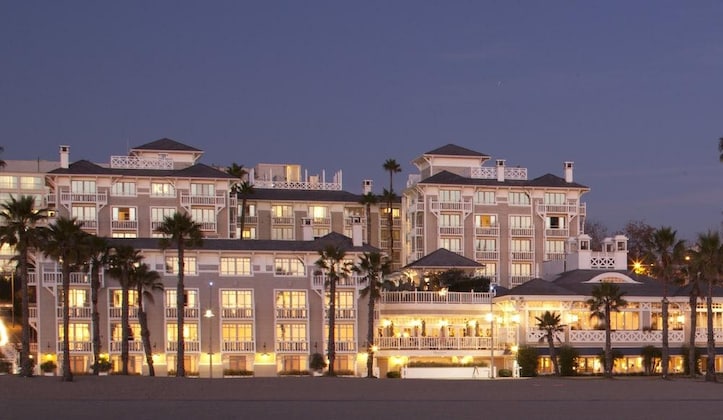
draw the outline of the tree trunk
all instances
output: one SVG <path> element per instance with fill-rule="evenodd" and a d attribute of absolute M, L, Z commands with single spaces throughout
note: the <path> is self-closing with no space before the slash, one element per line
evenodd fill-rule
<path fill-rule="evenodd" d="M 329 275 L 330 289 L 328 321 L 328 341 L 327 350 L 329 362 L 328 373 L 329 376 L 334 376 L 335 346 L 335 317 L 336 295 L 335 297 L 336 290 L 337 274 Z"/>
<path fill-rule="evenodd" d="M 122 368 L 121 373 L 128 376 L 129 348 L 128 342 L 129 338 L 129 331 L 130 327 L 129 322 L 129 287 L 128 270 L 126 266 L 127 261 L 122 268 L 121 281 L 122 290 L 121 303 L 122 306 L 121 311 L 121 326 L 122 330 L 121 337 L 121 360 Z"/>
<path fill-rule="evenodd" d="M 101 345 L 100 340 L 100 315 L 98 309 L 98 296 L 100 287 L 99 268 L 92 264 L 91 269 L 91 292 L 92 314 L 92 323 L 93 359 L 93 375 L 98 375 L 99 371 L 98 367 L 98 363 L 100 356 Z"/>
<path fill-rule="evenodd" d="M 148 327 L 147 316 L 144 310 L 143 299 L 143 287 L 139 284 L 137 288 L 138 300 L 138 320 L 140 325 L 142 342 L 143 342 L 144 350 L 149 371 L 149 376 L 155 376 L 152 349 L 150 341 L 150 332 Z"/>
<path fill-rule="evenodd" d="M 29 303 L 28 266 L 27 261 L 27 250 L 20 252 L 20 268 L 22 288 L 21 309 L 21 320 L 22 326 L 21 347 L 20 360 L 21 376 L 25 377 L 29 377 L 33 376 L 33 364 L 30 358 L 30 342 Z M 40 284 L 40 273 L 36 273 L 37 277 L 37 284 Z"/>
<path fill-rule="evenodd" d="M 366 243 L 369 244 L 371 243 L 372 228 L 371 221 L 371 204 L 367 203 L 365 207 L 366 213 L 366 232 L 367 234 Z"/>
<path fill-rule="evenodd" d="M 71 371 L 69 340 L 69 326 L 70 322 L 69 303 L 70 279 L 70 269 L 68 261 L 64 261 L 62 265 L 63 312 L 63 358 L 62 369 L 63 371 L 62 380 L 66 382 L 73 382 L 73 375 Z"/>
<path fill-rule="evenodd" d="M 713 281 L 710 277 L 708 280 L 708 292 L 706 298 L 707 324 L 707 359 L 706 366 L 705 381 L 712 382 L 717 382 L 715 367 L 715 359 L 716 355 L 715 346 L 715 339 L 713 327 L 712 297 L 713 287 Z"/>
<path fill-rule="evenodd" d="M 184 323 L 185 296 L 184 275 L 185 266 L 184 257 L 183 238 L 179 238 L 178 247 L 178 267 L 179 271 L 178 275 L 177 294 L 177 347 L 176 376 L 179 377 L 185 377 L 185 364 L 184 362 L 185 354 Z"/>
<path fill-rule="evenodd" d="M 547 331 L 547 339 L 549 347 L 550 358 L 553 364 L 554 372 L 555 376 L 560 376 L 560 372 L 558 360 L 556 354 L 554 343 L 554 331 Z"/>
<path fill-rule="evenodd" d="M 245 209 L 247 200 L 245 196 L 242 200 L 242 203 L 240 215 L 240 234 L 239 239 L 242 240 L 244 239 L 245 217 Z"/>
<path fill-rule="evenodd" d="M 697 325 L 697 302 L 699 294 L 697 279 L 696 281 L 692 286 L 691 293 L 689 297 L 690 315 L 688 361 L 689 376 L 694 379 L 697 375 L 696 350 L 695 340 Z"/>
<path fill-rule="evenodd" d="M 661 302 L 662 306 L 662 328 L 661 365 L 662 379 L 668 379 L 669 355 L 669 341 L 668 337 L 669 331 L 668 320 L 669 316 L 668 311 L 668 305 L 667 292 L 666 292 Z"/>
<path fill-rule="evenodd" d="M 376 293 L 375 289 L 376 285 L 376 281 L 375 276 L 369 275 L 369 291 L 368 314 L 367 348 L 367 378 L 373 378 L 374 353 L 373 349 L 374 343 L 374 317 Z"/>
<path fill-rule="evenodd" d="M 605 377 L 609 378 L 613 378 L 612 370 L 613 362 L 612 357 L 611 334 L 611 308 L 609 303 L 606 303 L 605 308 L 605 348 L 604 355 L 605 359 L 604 364 L 604 373 Z"/>

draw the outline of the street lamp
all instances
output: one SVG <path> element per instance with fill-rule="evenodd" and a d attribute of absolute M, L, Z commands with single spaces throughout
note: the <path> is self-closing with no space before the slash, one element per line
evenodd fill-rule
<path fill-rule="evenodd" d="M 209 372 L 210 378 L 213 378 L 213 342 L 212 344 L 213 336 L 213 331 L 212 318 L 215 316 L 212 310 L 213 294 L 213 282 L 209 282 L 209 307 L 205 312 L 204 317 L 208 318 L 209 322 L 209 350 L 208 354 L 209 358 Z"/>

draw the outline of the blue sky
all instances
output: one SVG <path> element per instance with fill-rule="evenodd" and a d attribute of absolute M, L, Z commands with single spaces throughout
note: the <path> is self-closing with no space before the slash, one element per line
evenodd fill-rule
<path fill-rule="evenodd" d="M 0 4 L 0 139 L 5 159 L 57 159 L 58 144 L 71 145 L 71 158 L 107 162 L 111 154 L 125 154 L 129 148 L 166 136 L 207 151 L 202 161 L 209 164 L 299 163 L 311 173 L 343 169 L 345 189 L 358 193 L 363 178 L 374 179 L 378 191 L 389 181 L 381 163 L 392 157 L 404 166 L 395 188 L 400 191 L 417 155 L 448 143 L 455 143 L 529 169 L 530 178 L 550 173 L 562 176 L 564 160 L 575 161 L 575 180 L 592 188 L 586 199 L 589 217 L 615 231 L 631 220 L 643 220 L 654 226 L 670 225 L 688 239 L 705 230 L 719 228 L 723 217 L 723 166 L 718 162 L 717 139 L 723 135 L 723 1 L 630 1 L 363 1 L 11 1 Z"/>

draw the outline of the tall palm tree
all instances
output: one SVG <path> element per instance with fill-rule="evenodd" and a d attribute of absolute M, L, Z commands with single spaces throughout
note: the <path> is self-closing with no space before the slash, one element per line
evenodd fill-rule
<path fill-rule="evenodd" d="M 361 196 L 360 204 L 363 204 L 365 207 L 365 212 L 367 236 L 366 241 L 367 243 L 371 243 L 372 232 L 371 215 L 371 206 L 378 203 L 378 198 L 373 192 L 369 192 Z"/>
<path fill-rule="evenodd" d="M 690 327 L 688 345 L 688 361 L 689 375 L 693 378 L 697 376 L 696 359 L 696 344 L 697 316 L 697 310 L 698 300 L 701 296 L 700 287 L 700 272 L 701 268 L 693 252 L 694 257 L 686 256 L 685 258 L 687 262 L 684 273 L 690 286 L 689 298 L 690 316 Z"/>
<path fill-rule="evenodd" d="M 723 162 L 723 137 L 720 137 L 719 139 L 718 150 L 720 154 L 720 158 L 719 156 L 720 162 Z"/>
<path fill-rule="evenodd" d="M 391 190 L 383 189 L 381 197 L 382 201 L 387 203 L 387 219 L 388 229 L 387 233 L 388 239 L 388 258 L 393 262 L 393 215 L 392 202 L 397 199 L 397 195 Z"/>
<path fill-rule="evenodd" d="M 393 174 L 401 172 L 401 166 L 397 163 L 395 159 L 387 159 L 383 165 L 384 170 L 389 173 L 389 193 L 386 198 L 387 200 L 387 208 L 389 247 L 389 258 L 393 260 L 393 220 L 392 204 L 395 197 L 394 195 L 393 182 Z"/>
<path fill-rule="evenodd" d="M 605 376 L 611 378 L 612 374 L 613 356 L 611 342 L 611 312 L 617 312 L 628 304 L 623 298 L 625 292 L 620 291 L 620 288 L 615 283 L 603 282 L 593 288 L 591 292 L 592 297 L 585 302 L 589 305 L 591 313 L 591 318 L 596 318 L 599 320 L 603 320 L 605 328 L 605 346 L 604 353 L 605 357 L 604 370 Z"/>
<path fill-rule="evenodd" d="M 109 261 L 109 274 L 118 279 L 121 289 L 121 373 L 128 376 L 129 350 L 130 328 L 129 311 L 130 304 L 129 300 L 130 290 L 134 287 L 132 273 L 136 266 L 140 264 L 143 258 L 140 251 L 129 245 L 118 245 L 113 247 Z M 140 301 L 140 295 L 136 298 Z"/>
<path fill-rule="evenodd" d="M 185 357 L 185 342 L 183 334 L 184 326 L 185 287 L 184 285 L 185 265 L 184 260 L 185 254 L 185 250 L 190 247 L 201 246 L 203 242 L 203 238 L 200 224 L 196 223 L 189 214 L 177 212 L 170 216 L 166 216 L 155 232 L 163 235 L 159 242 L 160 247 L 165 249 L 173 245 L 176 247 L 178 263 L 178 279 L 176 293 L 177 321 L 177 347 L 176 376 L 181 377 L 185 377 L 184 355 Z"/>
<path fill-rule="evenodd" d="M 242 199 L 240 216 L 240 229 L 241 233 L 239 239 L 243 240 L 243 236 L 245 225 L 246 209 L 247 201 L 250 195 L 254 194 L 255 190 L 252 184 L 247 181 L 243 181 L 238 187 L 237 193 Z"/>
<path fill-rule="evenodd" d="M 708 233 L 698 235 L 696 250 L 694 253 L 694 258 L 701 270 L 701 273 L 707 285 L 706 303 L 707 321 L 707 358 L 705 378 L 706 381 L 716 382 L 715 361 L 716 354 L 715 347 L 715 337 L 713 327 L 713 313 L 712 308 L 713 286 L 719 282 L 723 271 L 723 248 L 720 237 L 718 232 L 709 231 Z"/>
<path fill-rule="evenodd" d="M 327 276 L 326 285 L 328 285 L 329 294 L 328 323 L 328 332 L 327 355 L 329 361 L 328 376 L 334 376 L 335 344 L 336 292 L 337 283 L 340 279 L 348 277 L 350 271 L 350 267 L 345 261 L 345 252 L 339 247 L 332 245 L 328 245 L 323 249 L 318 251 L 320 256 L 315 265 L 320 269 L 326 272 Z"/>
<path fill-rule="evenodd" d="M 544 332 L 543 339 L 546 340 L 549 347 L 550 358 L 553 364 L 554 372 L 555 376 L 560 376 L 560 370 L 558 360 L 556 353 L 554 341 L 556 337 L 556 333 L 564 331 L 564 327 L 561 323 L 561 318 L 560 314 L 546 311 L 543 315 L 535 318 L 538 323 L 537 324 L 538 329 Z"/>
<path fill-rule="evenodd" d="M 34 197 L 30 196 L 21 196 L 17 199 L 12 196 L 8 200 L 0 205 L 0 244 L 7 245 L 14 247 L 17 257 L 18 264 L 16 281 L 20 282 L 22 291 L 21 306 L 21 323 L 22 327 L 20 361 L 21 367 L 20 376 L 30 377 L 33 373 L 33 363 L 30 357 L 30 348 L 29 297 L 28 274 L 31 254 L 42 244 L 43 232 L 45 228 L 39 225 L 47 218 L 47 208 L 36 209 Z"/>
<path fill-rule="evenodd" d="M 674 277 L 676 268 L 684 261 L 685 247 L 685 242 L 676 238 L 677 232 L 670 227 L 664 227 L 659 228 L 654 231 L 647 245 L 648 258 L 653 261 L 652 274 L 663 283 L 663 296 L 661 302 L 662 329 L 661 362 L 662 378 L 667 380 L 669 367 L 669 336 L 668 285 Z"/>
<path fill-rule="evenodd" d="M 237 178 L 241 181 L 243 181 L 243 179 L 249 172 L 240 164 L 233 162 L 230 166 L 226 168 L 226 173 Z M 239 183 L 236 182 L 232 185 L 231 190 L 232 192 L 236 193 L 238 192 L 237 188 L 238 188 Z"/>
<path fill-rule="evenodd" d="M 367 343 L 367 378 L 373 378 L 373 363 L 374 351 L 373 351 L 374 337 L 375 302 L 382 296 L 380 292 L 382 284 L 383 277 L 390 272 L 390 267 L 389 260 L 385 258 L 378 252 L 369 252 L 362 255 L 358 264 L 353 267 L 354 271 L 364 276 L 368 283 L 367 287 L 361 290 L 361 296 L 364 297 L 368 296 Z"/>
<path fill-rule="evenodd" d="M 148 325 L 148 318 L 144 308 L 144 299 L 147 299 L 152 304 L 154 300 L 153 295 L 154 291 L 163 291 L 163 286 L 160 274 L 156 271 L 150 269 L 146 263 L 142 263 L 131 271 L 132 283 L 135 285 L 138 298 L 138 319 L 140 326 L 143 345 L 150 376 L 155 376 L 152 350 L 150 339 L 150 331 Z"/>
<path fill-rule="evenodd" d="M 93 374 L 97 375 L 99 371 L 98 366 L 101 350 L 100 327 L 100 316 L 98 306 L 99 291 L 101 285 L 100 276 L 108 262 L 110 247 L 106 238 L 95 236 L 97 235 L 86 235 L 86 245 L 88 253 L 88 268 L 90 276 L 91 288 L 92 335 L 93 355 Z"/>
<path fill-rule="evenodd" d="M 6 162 L 4 160 L 0 159 L 0 168 L 4 168 L 6 166 Z M 0 153 L 4 152 L 4 147 L 0 146 Z"/>
<path fill-rule="evenodd" d="M 74 218 L 60 217 L 48 227 L 45 244 L 41 247 L 44 254 L 60 263 L 62 278 L 62 304 L 63 334 L 63 358 L 62 369 L 63 373 L 62 380 L 68 382 L 73 380 L 70 361 L 69 332 L 70 320 L 70 279 L 71 271 L 77 269 L 87 261 L 87 242 L 85 238 L 88 234 L 82 230 L 82 223 Z"/>

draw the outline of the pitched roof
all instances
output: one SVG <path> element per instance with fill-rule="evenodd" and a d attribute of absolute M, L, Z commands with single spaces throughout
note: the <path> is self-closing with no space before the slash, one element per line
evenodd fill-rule
<path fill-rule="evenodd" d="M 485 157 L 489 157 L 488 155 L 478 152 L 459 146 L 450 143 L 441 147 L 425 153 L 425 155 L 435 155 L 458 156 L 466 156 Z"/>
<path fill-rule="evenodd" d="M 132 148 L 132 150 L 176 151 L 202 152 L 202 150 L 195 148 L 179 142 L 175 140 L 167 138 L 163 138 Z"/>
<path fill-rule="evenodd" d="M 255 188 L 253 194 L 247 196 L 247 200 L 267 200 L 290 201 L 306 201 L 357 203 L 360 205 L 363 195 L 351 193 L 347 191 L 331 190 L 302 190 L 280 189 Z M 394 202 L 401 203 L 401 197 L 397 196 Z"/>
<path fill-rule="evenodd" d="M 506 179 L 500 183 L 497 179 L 488 179 L 468 178 L 446 171 L 441 171 L 433 175 L 420 181 L 419 184 L 465 185 L 480 186 L 513 186 L 526 187 L 528 186 L 541 187 L 578 188 L 589 189 L 589 187 L 575 182 L 569 183 L 562 178 L 551 174 L 547 174 L 531 180 Z"/>
<path fill-rule="evenodd" d="M 533 279 L 503 292 L 497 294 L 497 296 L 510 295 L 547 295 L 554 296 L 575 295 L 576 293 L 568 289 L 546 280 L 539 278 L 533 278 Z"/>
<path fill-rule="evenodd" d="M 110 175 L 121 176 L 144 177 L 164 177 L 197 178 L 236 179 L 236 178 L 224 172 L 204 164 L 197 164 L 177 170 L 145 169 L 134 169 L 112 168 L 101 166 L 86 160 L 80 160 L 69 165 L 68 168 L 57 168 L 47 173 L 52 174 L 91 175 Z"/>
<path fill-rule="evenodd" d="M 403 268 L 442 268 L 465 267 L 482 267 L 483 265 L 475 261 L 443 248 L 439 248 L 431 253 L 424 256 L 418 260 L 407 265 Z"/>

